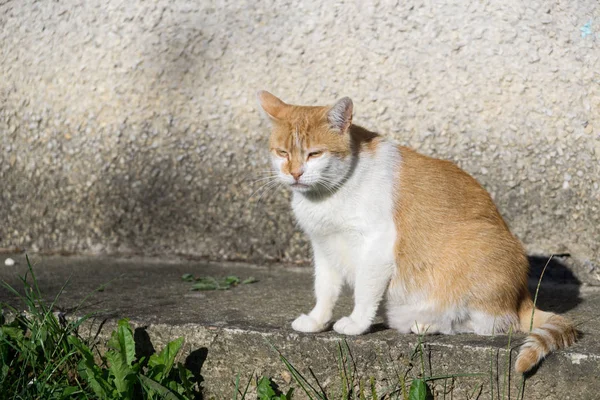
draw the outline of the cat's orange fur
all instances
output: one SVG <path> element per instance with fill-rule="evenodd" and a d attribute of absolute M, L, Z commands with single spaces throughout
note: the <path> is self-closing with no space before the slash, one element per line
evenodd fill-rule
<path fill-rule="evenodd" d="M 498 329 L 505 332 L 509 326 L 526 333 L 533 329 L 518 357 L 515 368 L 519 372 L 528 371 L 552 350 L 572 345 L 576 338 L 576 331 L 568 320 L 558 315 L 533 309 L 533 303 L 527 286 L 529 265 L 524 248 L 510 231 L 486 190 L 472 177 L 451 162 L 428 157 L 402 146 L 397 146 L 401 161 L 399 165 L 395 199 L 394 220 L 397 233 L 395 248 L 396 270 L 389 284 L 390 289 L 399 285 L 408 293 L 427 293 L 429 301 L 441 310 L 458 304 L 500 318 L 508 318 L 509 324 Z M 340 157 L 349 157 L 353 154 L 364 152 L 375 153 L 383 141 L 381 136 L 351 124 L 351 113 L 348 119 L 347 134 L 333 132 L 327 117 L 330 107 L 309 107 L 288 105 L 267 92 L 259 92 L 262 106 L 275 122 L 270 141 L 271 152 L 282 149 L 289 153 L 289 159 L 282 164 L 282 172 L 290 174 L 299 172 L 310 149 L 324 149 Z"/>
<path fill-rule="evenodd" d="M 560 329 L 543 329 L 544 333 L 532 333 L 530 337 L 539 345 L 535 348 L 525 347 L 519 354 L 515 368 L 519 372 L 526 372 L 535 366 L 541 358 L 553 350 L 571 345 L 576 340 L 576 332 L 569 320 L 561 316 L 536 309 L 533 314 L 533 303 L 527 286 L 529 263 L 521 243 L 512 235 L 488 193 L 476 180 L 451 162 L 427 157 L 405 147 L 399 147 L 402 157 L 399 191 L 395 218 L 399 233 L 396 248 L 398 272 L 391 284 L 402 284 L 414 290 L 428 289 L 438 304 L 443 307 L 461 300 L 467 292 L 473 307 L 499 317 L 508 314 L 518 315 L 518 330 L 528 332 L 547 323 L 552 324 Z"/>

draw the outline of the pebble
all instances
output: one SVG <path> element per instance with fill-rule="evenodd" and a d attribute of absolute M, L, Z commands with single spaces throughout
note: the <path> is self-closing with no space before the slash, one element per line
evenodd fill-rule
<path fill-rule="evenodd" d="M 4 264 L 5 262 L 5 265 L 10 267 L 15 265 L 15 263 L 16 263 L 14 259 L 10 258 L 6 258 Z"/>

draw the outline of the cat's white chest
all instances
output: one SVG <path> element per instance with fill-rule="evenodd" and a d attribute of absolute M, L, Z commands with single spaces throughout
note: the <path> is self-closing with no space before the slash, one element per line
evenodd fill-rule
<path fill-rule="evenodd" d="M 293 196 L 292 207 L 299 224 L 310 238 L 314 249 L 318 247 L 328 258 L 330 264 L 334 264 L 345 271 L 345 275 L 351 275 L 356 265 L 364 265 L 374 259 L 381 263 L 394 263 L 393 248 L 396 237 L 394 221 L 394 202 L 400 153 L 395 148 L 386 143 L 375 155 L 363 158 L 350 178 L 335 194 L 319 201 L 313 201 L 297 193 Z"/>
<path fill-rule="evenodd" d="M 373 210 L 369 210 L 366 204 L 355 204 L 358 203 L 366 203 L 362 199 L 365 194 L 340 192 L 325 201 L 317 202 L 310 201 L 297 195 L 292 203 L 294 212 L 300 225 L 309 236 L 322 238 L 335 235 L 350 236 L 359 236 L 369 229 L 369 219 L 373 217 Z"/>

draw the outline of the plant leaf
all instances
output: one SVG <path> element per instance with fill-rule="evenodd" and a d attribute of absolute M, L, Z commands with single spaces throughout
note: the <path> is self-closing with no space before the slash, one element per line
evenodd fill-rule
<path fill-rule="evenodd" d="M 72 399 L 74 394 L 78 392 L 81 388 L 74 386 L 67 386 L 62 389 L 60 393 L 60 399 Z"/>
<path fill-rule="evenodd" d="M 270 400 L 276 397 L 276 393 L 272 387 L 272 381 L 268 378 L 263 376 L 259 380 L 257 386 L 257 398 L 260 400 Z"/>
<path fill-rule="evenodd" d="M 78 371 L 92 389 L 95 394 L 101 399 L 106 399 L 109 397 L 110 389 L 110 385 L 103 377 L 101 368 L 96 365 L 92 354 L 89 348 L 84 344 L 75 336 L 69 336 L 67 340 L 72 346 L 76 348 L 83 357 L 78 366 Z"/>
<path fill-rule="evenodd" d="M 181 278 L 183 281 L 190 282 L 194 281 L 194 278 L 192 274 L 186 273 L 181 276 Z"/>
<path fill-rule="evenodd" d="M 191 380 L 193 376 L 192 372 L 186 368 L 182 363 L 177 363 L 176 369 L 177 369 L 179 377 L 181 381 L 181 385 L 185 393 L 185 395 L 191 398 L 194 397 L 193 388 L 193 384 Z"/>
<path fill-rule="evenodd" d="M 236 276 L 227 276 L 224 280 L 224 284 L 227 286 L 234 286 L 239 284 L 240 282 L 240 278 Z"/>
<path fill-rule="evenodd" d="M 149 360 L 148 366 L 152 372 L 147 375 L 159 382 L 163 382 L 164 378 L 167 378 L 172 368 L 176 357 L 184 342 L 184 338 L 181 337 L 168 343 L 160 353 L 152 355 Z"/>
<path fill-rule="evenodd" d="M 127 319 L 119 319 L 117 330 L 112 332 L 111 338 L 108 343 L 108 346 L 117 351 L 125 364 L 126 366 L 131 366 L 135 358 L 135 343 L 132 330 Z"/>
<path fill-rule="evenodd" d="M 133 378 L 135 375 L 131 369 L 130 366 L 125 363 L 125 360 L 120 353 L 112 350 L 106 352 L 106 358 L 109 362 L 109 372 L 114 378 L 113 382 L 119 394 L 125 395 L 127 399 L 130 398 L 133 391 Z"/>
<path fill-rule="evenodd" d="M 243 281 L 242 280 L 242 284 L 250 284 L 258 282 L 258 279 L 257 279 L 253 277 L 250 277 L 248 278 Z"/>
<path fill-rule="evenodd" d="M 142 385 L 150 394 L 153 392 L 159 394 L 161 399 L 172 400 L 178 400 L 182 398 L 174 393 L 168 388 L 153 380 L 143 375 L 139 375 L 139 380 Z"/>
<path fill-rule="evenodd" d="M 409 400 L 426 400 L 427 392 L 427 387 L 425 383 L 422 379 L 413 379 L 410 387 L 409 396 Z"/>

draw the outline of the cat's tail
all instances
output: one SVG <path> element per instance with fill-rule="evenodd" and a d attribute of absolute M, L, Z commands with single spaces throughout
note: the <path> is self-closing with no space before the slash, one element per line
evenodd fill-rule
<path fill-rule="evenodd" d="M 545 357 L 551 352 L 571 345 L 577 340 L 577 332 L 571 321 L 564 317 L 550 312 L 545 312 L 535 308 L 531 299 L 527 299 L 521 306 L 519 310 L 519 315 L 521 331 L 530 333 L 521 347 L 516 361 L 515 370 L 520 373 L 524 373 L 530 370 L 534 367 Z"/>

